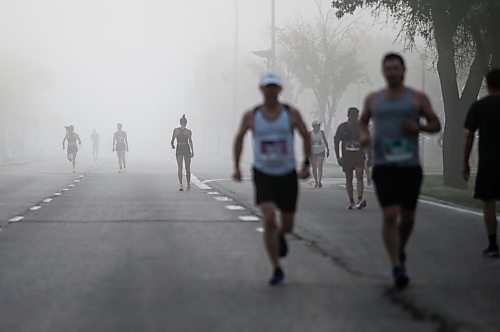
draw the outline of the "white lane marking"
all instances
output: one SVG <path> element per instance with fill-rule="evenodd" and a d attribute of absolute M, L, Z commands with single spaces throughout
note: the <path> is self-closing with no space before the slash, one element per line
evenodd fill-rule
<path fill-rule="evenodd" d="M 49 203 L 54 199 L 50 198 L 47 198 L 41 201 L 44 203 Z"/>
<path fill-rule="evenodd" d="M 224 207 L 227 209 L 233 211 L 242 211 L 246 209 L 242 206 L 238 205 L 228 205 Z"/>
<path fill-rule="evenodd" d="M 24 216 L 16 216 L 14 217 L 9 219 L 8 222 L 11 223 L 15 222 L 19 222 L 23 220 L 24 220 Z"/>
<path fill-rule="evenodd" d="M 256 227 L 256 231 L 260 233 L 264 233 L 264 229 L 262 227 L 258 227 L 257 229 Z"/>
<path fill-rule="evenodd" d="M 203 183 L 219 182 L 222 181 L 234 181 L 231 179 L 224 179 L 220 178 L 222 179 L 211 179 L 203 181 Z M 242 178 L 243 181 L 252 180 L 251 178 Z"/>
<path fill-rule="evenodd" d="M 84 175 L 80 175 L 79 177 L 80 179 L 84 177 Z"/>
<path fill-rule="evenodd" d="M 31 211 L 36 211 L 42 208 L 40 207 L 42 206 L 36 205 L 38 206 L 34 206 L 28 209 Z"/>
<path fill-rule="evenodd" d="M 220 193 L 215 191 L 213 192 L 207 192 L 208 195 L 220 195 Z"/>
<path fill-rule="evenodd" d="M 63 194 L 59 192 L 55 193 L 54 192 L 53 196 L 57 196 L 55 197 L 60 196 Z"/>
<path fill-rule="evenodd" d="M 62 191 L 69 191 L 69 189 L 67 188 L 63 188 Z"/>
<path fill-rule="evenodd" d="M 207 185 L 199 180 L 195 175 L 192 175 L 192 183 L 196 185 L 199 189 L 204 190 L 211 190 L 212 188 Z"/>
<path fill-rule="evenodd" d="M 81 181 L 79 180 L 74 180 L 74 183 L 79 183 Z"/>
<path fill-rule="evenodd" d="M 75 185 L 73 184 L 71 184 L 67 187 L 75 187 Z"/>
<path fill-rule="evenodd" d="M 250 215 L 248 216 L 240 216 L 237 218 L 241 221 L 249 222 L 253 222 L 260 221 L 260 218 L 256 216 Z"/>
<path fill-rule="evenodd" d="M 425 199 L 419 199 L 419 203 L 421 203 L 437 207 L 443 208 L 457 212 L 482 217 L 483 215 L 481 212 L 475 211 L 467 208 L 459 207 L 438 202 L 432 201 Z M 365 189 L 365 191 L 374 193 L 374 190 L 369 189 Z M 341 187 L 345 188 L 345 185 L 339 185 L 339 187 Z"/>
<path fill-rule="evenodd" d="M 214 197 L 216 201 L 223 202 L 227 202 L 232 201 L 232 199 L 228 197 L 222 196 L 217 196 L 219 197 Z"/>

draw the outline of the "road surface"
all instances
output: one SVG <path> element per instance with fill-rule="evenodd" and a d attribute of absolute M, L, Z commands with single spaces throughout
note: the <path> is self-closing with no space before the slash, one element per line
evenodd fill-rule
<path fill-rule="evenodd" d="M 308 181 L 301 184 L 300 204 L 296 232 L 290 239 L 291 253 L 285 264 L 287 282 L 281 287 L 271 288 L 265 283 L 271 272 L 263 247 L 258 211 L 254 207 L 251 180 L 239 184 L 229 181 L 231 164 L 212 158 L 194 159 L 193 171 L 198 181 L 190 192 L 177 191 L 176 168 L 172 160 L 140 161 L 129 155 L 129 173 L 118 175 L 114 159 L 94 162 L 81 158 L 77 173 L 71 173 L 69 164 L 60 158 L 0 165 L 0 331 L 348 331 L 500 331 L 500 260 L 483 259 L 480 254 L 485 242 L 483 226 L 477 213 L 424 201 L 420 205 L 417 226 L 408 251 L 408 268 L 413 280 L 410 288 L 401 295 L 390 290 L 390 271 L 380 235 L 380 213 L 372 192 L 368 193 L 369 208 L 361 211 L 347 211 L 345 194 L 339 169 L 328 166 L 324 189 L 314 189 Z"/>

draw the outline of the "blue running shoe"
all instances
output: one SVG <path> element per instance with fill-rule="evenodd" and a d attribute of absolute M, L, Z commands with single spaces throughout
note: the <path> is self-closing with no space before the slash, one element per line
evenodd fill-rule
<path fill-rule="evenodd" d="M 394 285 L 397 290 L 401 290 L 405 289 L 408 285 L 410 280 L 405 270 L 405 268 L 401 267 L 395 267 L 393 270 Z"/>
<path fill-rule="evenodd" d="M 269 284 L 272 286 L 276 286 L 282 284 L 284 280 L 284 274 L 281 268 L 276 268 L 273 273 L 273 275 L 269 281 Z"/>

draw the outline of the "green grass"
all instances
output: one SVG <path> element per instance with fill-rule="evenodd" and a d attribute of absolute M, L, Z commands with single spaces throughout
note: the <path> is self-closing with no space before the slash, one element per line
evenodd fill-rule
<path fill-rule="evenodd" d="M 429 197 L 444 201 L 463 206 L 476 209 L 482 209 L 482 202 L 473 198 L 474 190 L 474 179 L 471 179 L 467 189 L 459 189 L 443 186 L 443 175 L 432 175 L 425 175 L 422 190 L 422 194 Z"/>

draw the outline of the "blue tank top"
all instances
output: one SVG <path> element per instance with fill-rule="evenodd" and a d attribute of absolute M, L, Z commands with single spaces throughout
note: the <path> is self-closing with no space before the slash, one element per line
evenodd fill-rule
<path fill-rule="evenodd" d="M 260 106 L 255 110 L 253 134 L 254 160 L 254 168 L 261 172 L 269 175 L 278 176 L 286 175 L 295 170 L 294 138 L 293 133 L 288 106 L 283 106 L 281 113 L 275 120 L 267 120 L 262 113 Z"/>
<path fill-rule="evenodd" d="M 378 95 L 372 114 L 374 130 L 374 165 L 377 166 L 383 165 L 407 167 L 413 167 L 420 166 L 419 147 L 419 135 L 407 133 L 404 129 L 403 122 L 406 119 L 411 119 L 417 122 L 420 122 L 420 115 L 413 102 L 412 96 L 413 91 L 407 88 L 405 92 L 402 96 L 395 99 L 389 99 L 386 95 L 385 91 L 381 91 Z"/>

